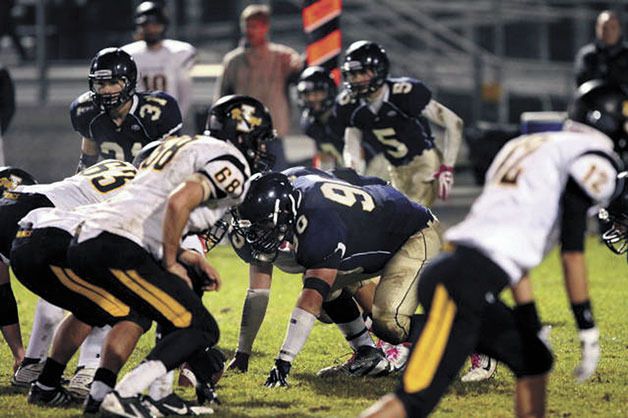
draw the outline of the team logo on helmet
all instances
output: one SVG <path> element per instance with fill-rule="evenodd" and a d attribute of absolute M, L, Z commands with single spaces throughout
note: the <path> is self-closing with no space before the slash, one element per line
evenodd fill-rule
<path fill-rule="evenodd" d="M 249 133 L 255 128 L 261 126 L 263 120 L 259 117 L 255 116 L 255 107 L 244 104 L 241 106 L 235 108 L 231 110 L 231 118 L 237 122 L 236 129 L 241 132 Z"/>

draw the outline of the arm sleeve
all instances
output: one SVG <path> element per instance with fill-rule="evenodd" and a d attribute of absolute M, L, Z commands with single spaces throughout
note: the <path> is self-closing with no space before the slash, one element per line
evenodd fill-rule
<path fill-rule="evenodd" d="M 430 122 L 440 127 L 444 128 L 443 147 L 443 164 L 453 168 L 456 161 L 457 155 L 462 141 L 463 125 L 462 119 L 452 111 L 435 100 L 432 99 L 424 109 L 423 114 Z"/>
<path fill-rule="evenodd" d="M 162 111 L 162 115 L 160 122 L 158 136 L 155 140 L 160 140 L 174 134 L 178 133 L 182 126 L 182 119 L 181 110 L 177 101 L 171 96 L 160 91 L 159 96 L 166 99 L 167 102 Z"/>
<path fill-rule="evenodd" d="M 344 134 L 344 140 L 343 157 L 345 166 L 352 168 L 359 174 L 364 173 L 366 164 L 363 156 L 362 147 L 362 133 L 358 128 L 352 127 L 346 127 Z"/>
<path fill-rule="evenodd" d="M 178 88 L 177 95 L 182 116 L 185 117 L 190 107 L 192 96 L 192 81 L 191 72 L 195 62 L 196 50 L 192 49 L 181 64 L 178 74 L 178 82 L 177 84 Z"/>
<path fill-rule="evenodd" d="M 569 179 L 562 198 L 563 202 L 563 211 L 561 223 L 561 252 L 578 251 L 584 251 L 584 244 L 587 220 L 587 210 L 594 204 L 592 200 L 573 179 Z"/>
<path fill-rule="evenodd" d="M 241 197 L 247 188 L 248 170 L 243 162 L 233 155 L 229 154 L 224 154 L 213 159 L 206 163 L 200 173 L 204 175 L 208 180 L 207 185 L 209 188 L 207 201 L 216 200 L 226 198 L 237 199 Z"/>

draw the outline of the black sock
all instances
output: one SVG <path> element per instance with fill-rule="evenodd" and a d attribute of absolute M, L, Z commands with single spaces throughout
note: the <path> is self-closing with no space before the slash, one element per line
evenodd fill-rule
<path fill-rule="evenodd" d="M 94 381 L 98 381 L 102 382 L 111 388 L 115 387 L 116 382 L 117 378 L 117 374 L 110 370 L 105 368 L 100 367 L 97 370 L 94 377 Z"/>
<path fill-rule="evenodd" d="M 66 365 L 60 363 L 51 358 L 47 358 L 42 371 L 38 378 L 38 382 L 43 385 L 50 387 L 60 387 L 61 378 L 65 369 Z"/>
<path fill-rule="evenodd" d="M 40 360 L 39 358 L 35 358 L 25 357 L 22 362 L 21 365 L 22 366 L 26 366 L 30 364 L 36 364 L 40 362 Z"/>

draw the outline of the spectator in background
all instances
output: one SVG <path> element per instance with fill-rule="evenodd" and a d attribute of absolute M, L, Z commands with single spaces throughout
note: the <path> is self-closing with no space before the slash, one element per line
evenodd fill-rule
<path fill-rule="evenodd" d="M 0 0 L 0 39 L 6 35 L 10 36 L 14 46 L 22 61 L 24 61 L 28 58 L 25 50 L 16 31 L 16 27 L 13 15 L 12 14 L 12 10 L 15 5 L 15 0 Z"/>
<path fill-rule="evenodd" d="M 15 111 L 15 93 L 12 79 L 8 70 L 4 67 L 0 65 L 0 146 L 0 166 L 5 164 L 3 137 L 11 121 Z"/>
<path fill-rule="evenodd" d="M 623 41 L 620 22 L 616 13 L 608 10 L 600 13 L 597 18 L 595 31 L 596 39 L 591 43 L 581 48 L 577 54 L 575 62 L 575 73 L 577 86 L 594 79 L 601 79 L 611 83 L 628 84 L 628 48 Z"/>
<path fill-rule="evenodd" d="M 184 120 L 191 103 L 192 91 L 191 70 L 195 63 L 196 49 L 188 43 L 170 39 L 164 39 L 169 20 L 162 7 L 156 2 L 147 1 L 142 3 L 137 7 L 135 15 L 135 23 L 137 27 L 136 36 L 137 41 L 123 46 L 123 50 L 131 55 L 135 61 L 139 72 L 138 91 L 165 91 L 177 100 Z"/>
<path fill-rule="evenodd" d="M 218 82 L 218 87 L 215 93 L 214 101 L 223 95 L 234 94 L 248 95 L 256 98 L 266 105 L 270 110 L 279 138 L 285 137 L 290 131 L 290 104 L 288 92 L 288 84 L 296 80 L 303 66 L 303 62 L 299 54 L 291 48 L 284 45 L 269 42 L 268 35 L 270 24 L 270 8 L 265 5 L 254 4 L 246 7 L 240 15 L 240 27 L 244 37 L 241 42 L 240 46 L 226 54 L 223 61 L 223 73 Z M 280 170 L 287 168 L 283 146 L 281 138 L 269 147 L 271 152 L 276 156 L 275 169 Z"/>

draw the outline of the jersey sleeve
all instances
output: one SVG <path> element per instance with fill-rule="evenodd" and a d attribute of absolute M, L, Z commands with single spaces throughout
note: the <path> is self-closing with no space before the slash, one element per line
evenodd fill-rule
<path fill-rule="evenodd" d="M 245 163 L 235 155 L 226 153 L 208 161 L 200 171 L 201 174 L 209 180 L 209 190 L 207 202 L 228 198 L 235 200 L 240 199 L 244 194 L 248 188 L 249 170 Z"/>
<path fill-rule="evenodd" d="M 393 94 L 397 94 L 401 96 L 400 98 L 404 103 L 404 109 L 407 115 L 413 117 L 419 117 L 432 98 L 432 91 L 421 81 L 409 78 L 407 78 L 392 84 Z"/>
<path fill-rule="evenodd" d="M 159 120 L 157 136 L 155 140 L 163 139 L 171 135 L 177 134 L 180 130 L 182 126 L 182 115 L 177 100 L 165 92 L 154 92 L 151 94 L 160 99 L 166 100 L 161 109 L 161 116 Z"/>
<path fill-rule="evenodd" d="M 297 217 L 297 233 L 306 223 L 306 226 L 302 233 L 297 234 L 298 245 L 297 246 L 297 263 L 308 269 L 324 268 L 335 269 L 339 269 L 342 258 L 346 249 L 342 237 L 342 228 L 337 227 L 338 224 L 331 218 L 329 214 L 315 214 L 313 210 L 309 215 L 303 214 Z"/>
<path fill-rule="evenodd" d="M 83 137 L 87 138 L 91 138 L 91 135 L 89 125 L 91 121 L 97 112 L 95 112 L 96 108 L 91 99 L 91 92 L 86 92 L 73 101 L 70 106 L 70 117 L 73 129 Z"/>
<path fill-rule="evenodd" d="M 596 152 L 582 154 L 572 163 L 569 169 L 569 175 L 584 192 L 592 199 L 594 203 L 603 203 L 609 200 L 614 193 L 616 177 L 618 172 L 617 168 L 618 164 L 613 157 L 605 153 Z"/>

